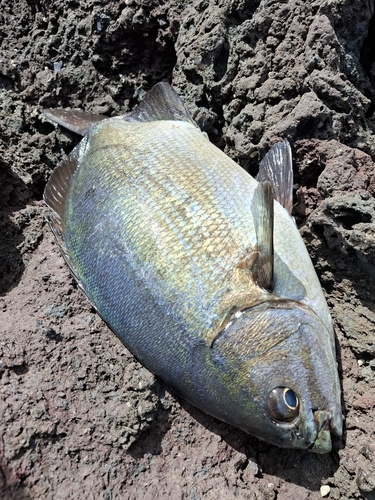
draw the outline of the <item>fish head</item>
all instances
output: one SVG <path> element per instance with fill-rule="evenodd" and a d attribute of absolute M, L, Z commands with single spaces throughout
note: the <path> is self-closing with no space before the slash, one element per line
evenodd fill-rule
<path fill-rule="evenodd" d="M 331 434 L 340 436 L 342 432 L 341 398 L 332 333 L 309 308 L 297 302 L 278 300 L 264 303 L 235 314 L 231 322 L 218 335 L 211 347 L 211 360 L 215 365 L 224 390 L 221 394 L 221 405 L 229 405 L 233 410 L 224 419 L 230 423 L 262 439 L 281 447 L 307 449 L 319 453 L 325 453 L 331 450 Z M 222 397 L 225 391 L 229 398 Z"/>

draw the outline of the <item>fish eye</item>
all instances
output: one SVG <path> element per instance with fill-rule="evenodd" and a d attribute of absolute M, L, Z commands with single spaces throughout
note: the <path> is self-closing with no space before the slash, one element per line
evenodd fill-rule
<path fill-rule="evenodd" d="M 267 404 L 267 409 L 270 416 L 275 420 L 281 422 L 290 422 L 294 420 L 299 414 L 299 401 L 298 397 L 295 392 L 291 389 L 286 387 L 277 387 L 271 391 L 268 397 Z"/>

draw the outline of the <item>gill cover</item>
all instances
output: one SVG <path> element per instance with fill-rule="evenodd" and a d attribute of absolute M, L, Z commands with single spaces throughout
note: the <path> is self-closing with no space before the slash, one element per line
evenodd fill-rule
<path fill-rule="evenodd" d="M 231 417 L 233 425 L 253 434 L 262 439 L 282 447 L 308 448 L 318 453 L 325 453 L 331 450 L 331 433 L 339 437 L 342 431 L 341 408 L 338 404 L 340 397 L 336 368 L 330 361 L 330 355 L 324 350 L 324 338 L 327 334 L 326 328 L 315 314 L 300 303 L 282 300 L 273 300 L 245 310 L 233 318 L 232 322 L 218 335 L 212 347 L 210 358 L 217 372 L 219 379 L 229 395 L 226 406 L 231 406 L 237 410 Z M 248 417 L 249 414 L 253 415 L 250 422 Z M 215 395 L 220 398 L 219 392 Z"/>

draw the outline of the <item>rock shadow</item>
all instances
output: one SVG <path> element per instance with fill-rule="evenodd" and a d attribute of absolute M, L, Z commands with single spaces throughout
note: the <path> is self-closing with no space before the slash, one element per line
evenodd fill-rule
<path fill-rule="evenodd" d="M 25 264 L 21 254 L 20 247 L 25 239 L 21 228 L 17 226 L 12 217 L 12 214 L 26 207 L 26 201 L 29 197 L 28 189 L 22 179 L 15 174 L 8 163 L 0 160 L 0 296 L 2 296 L 18 284 L 25 268 Z"/>

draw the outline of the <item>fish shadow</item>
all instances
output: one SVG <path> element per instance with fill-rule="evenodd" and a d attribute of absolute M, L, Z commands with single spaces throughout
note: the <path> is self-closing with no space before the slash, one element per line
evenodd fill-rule
<path fill-rule="evenodd" d="M 3 470 L 0 470 L 0 498 L 8 500 L 31 500 L 32 498 L 30 494 L 27 490 L 25 485 L 20 484 L 14 485 L 10 485 L 6 484 L 5 476 L 6 476 Z"/>
<path fill-rule="evenodd" d="M 170 415 L 170 408 L 165 409 L 162 404 L 166 392 L 170 394 L 174 399 L 197 423 L 218 436 L 233 449 L 245 455 L 246 459 L 238 466 L 244 470 L 250 462 L 257 465 L 255 476 L 261 478 L 265 475 L 275 476 L 285 481 L 305 488 L 311 491 L 319 491 L 323 479 L 333 476 L 339 465 L 338 450 L 343 447 L 342 441 L 338 440 L 333 442 L 333 452 L 321 455 L 304 450 L 282 449 L 260 440 L 213 417 L 200 410 L 176 394 L 161 381 L 157 380 L 152 389 L 158 396 L 160 402 L 153 422 L 137 439 L 126 452 L 133 458 L 138 460 L 143 458 L 146 454 L 157 455 L 162 453 L 162 442 L 164 437 L 173 425 Z"/>
<path fill-rule="evenodd" d="M 341 440 L 334 440 L 333 449 L 330 453 L 320 455 L 306 450 L 283 449 L 260 440 L 244 432 L 214 418 L 200 410 L 171 392 L 175 398 L 189 415 L 201 425 L 211 432 L 217 435 L 231 447 L 240 453 L 245 454 L 247 459 L 242 466 L 244 470 L 250 461 L 257 464 L 258 471 L 255 476 L 261 478 L 265 475 L 275 476 L 285 481 L 305 488 L 311 491 L 319 491 L 323 479 L 333 476 L 339 465 L 338 450 L 344 447 Z"/>
<path fill-rule="evenodd" d="M 3 451 L 3 447 L 0 443 L 0 498 L 8 500 L 31 500 L 31 496 L 24 481 L 27 476 L 27 472 L 19 469 L 16 472 L 9 467 Z"/>
<path fill-rule="evenodd" d="M 150 389 L 158 398 L 158 405 L 151 425 L 146 429 L 137 437 L 136 441 L 131 444 L 127 451 L 128 454 L 133 458 L 137 460 L 142 459 L 146 454 L 157 455 L 162 454 L 162 442 L 164 437 L 171 427 L 170 408 L 164 406 L 164 401 L 166 392 L 170 392 L 162 381 L 156 378 Z"/>

